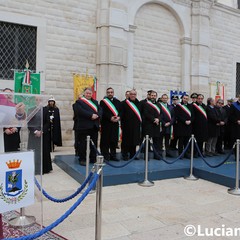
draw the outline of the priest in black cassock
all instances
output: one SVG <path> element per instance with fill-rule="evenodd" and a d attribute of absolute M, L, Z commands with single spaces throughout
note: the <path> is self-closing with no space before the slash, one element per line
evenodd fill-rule
<path fill-rule="evenodd" d="M 50 126 L 50 146 L 52 153 L 54 150 L 54 145 L 58 146 L 62 146 L 62 139 L 61 130 L 60 113 L 59 109 L 56 105 L 55 99 L 52 96 L 48 101 L 48 105 L 44 107 L 44 109 L 46 116 L 48 119 Z"/>
<path fill-rule="evenodd" d="M 101 122 L 101 135 L 100 148 L 105 160 L 110 161 L 108 160 L 118 161 L 117 157 L 116 156 L 116 148 L 118 143 L 119 135 L 119 123 L 120 119 L 119 115 L 120 111 L 120 101 L 114 97 L 114 89 L 110 87 L 106 89 L 106 96 L 100 103 L 103 112 Z"/>
<path fill-rule="evenodd" d="M 120 113 L 122 132 L 122 152 L 123 160 L 128 160 L 130 156 L 130 159 L 135 155 L 136 151 L 136 146 L 139 145 L 140 141 L 140 129 L 142 121 L 141 115 L 139 109 L 139 102 L 137 98 L 137 93 L 134 89 L 130 91 L 129 99 L 127 99 L 121 102 L 121 113 Z"/>

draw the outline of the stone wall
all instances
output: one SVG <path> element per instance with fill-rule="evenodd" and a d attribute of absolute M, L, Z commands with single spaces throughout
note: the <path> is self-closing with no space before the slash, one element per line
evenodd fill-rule
<path fill-rule="evenodd" d="M 16 15 L 19 23 L 26 23 L 26 16 L 34 20 L 36 18 L 38 22 L 45 21 L 45 39 L 40 39 L 45 42 L 45 49 L 41 49 L 37 54 L 41 51 L 45 51 L 45 59 L 43 60 L 45 65 L 44 74 L 45 81 L 44 86 L 44 94 L 53 95 L 60 109 L 62 124 L 62 132 L 65 146 L 72 145 L 72 130 L 73 124 L 72 117 L 73 115 L 71 106 L 73 102 L 73 83 L 72 72 L 78 72 L 85 73 L 87 67 L 89 70 L 89 74 L 96 74 L 96 22 L 97 0 L 67 0 L 69 1 L 61 0 L 56 1 L 54 0 L 43 1 L 27 0 L 10 0 L 8 1 L 0 1 L 0 14 L 12 15 L 14 20 L 14 15 Z M 29 24 L 32 24 L 30 20 Z"/>
<path fill-rule="evenodd" d="M 183 89 L 191 92 L 195 91 L 202 92 L 207 96 L 209 92 L 209 82 L 222 81 L 226 86 L 227 97 L 235 96 L 236 62 L 240 62 L 240 48 L 239 44 L 240 34 L 239 24 L 240 20 L 240 10 L 223 5 L 211 0 L 75 0 L 64 1 L 47 0 L 43 1 L 29 0 L 12 0 L 0 1 L 0 21 L 5 21 L 38 26 L 37 70 L 43 70 L 43 89 L 46 94 L 54 95 L 61 112 L 64 146 L 71 146 L 73 138 L 72 133 L 72 119 L 73 85 L 72 72 L 86 72 L 87 67 L 90 74 L 97 75 L 99 81 L 98 100 L 103 97 L 108 86 L 113 86 L 119 99 L 123 98 L 125 90 L 134 87 L 138 90 L 139 98 L 145 97 L 147 89 L 156 89 L 160 95 L 172 89 Z M 13 86 L 13 81 L 1 81 L 1 87 Z"/>
<path fill-rule="evenodd" d="M 239 26 L 240 20 L 240 10 L 237 10 L 220 7 L 217 5 L 212 8 L 210 19 L 210 58 L 210 81 L 214 82 L 219 81 L 226 86 L 226 98 L 235 97 L 236 85 L 236 62 L 240 62 L 240 46 L 239 42 L 240 38 L 240 30 Z"/>
<path fill-rule="evenodd" d="M 159 94 L 169 93 L 169 90 L 177 90 L 181 88 L 181 58 L 180 31 L 178 22 L 170 11 L 158 4 L 145 4 L 139 11 L 136 16 L 135 21 L 136 30 L 134 36 L 133 78 L 134 80 L 134 86 L 139 92 L 140 98 L 146 96 L 146 91 L 150 89 L 155 89 Z"/>

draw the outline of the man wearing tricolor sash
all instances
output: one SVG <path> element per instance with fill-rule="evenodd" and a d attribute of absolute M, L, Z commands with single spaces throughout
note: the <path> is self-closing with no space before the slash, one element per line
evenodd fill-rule
<path fill-rule="evenodd" d="M 210 156 L 209 157 L 217 155 L 216 152 L 216 147 L 217 139 L 220 134 L 220 126 L 221 118 L 219 110 L 215 107 L 215 100 L 211 97 L 207 99 L 207 109 L 206 109 L 208 121 L 208 139 L 206 145 L 205 152 L 206 156 Z"/>
<path fill-rule="evenodd" d="M 229 116 L 229 120 L 231 128 L 230 133 L 231 131 L 231 145 L 233 145 L 236 140 L 239 139 L 240 139 L 240 95 L 237 95 L 238 99 L 237 101 L 232 103 L 230 107 Z"/>
<path fill-rule="evenodd" d="M 140 129 L 142 121 L 142 118 L 139 109 L 139 102 L 137 98 L 137 93 L 135 90 L 131 90 L 129 99 L 127 99 L 121 102 L 121 113 L 120 113 L 122 132 L 122 154 L 123 160 L 128 160 L 130 156 L 130 159 L 135 155 L 136 151 L 136 146 L 139 145 L 140 141 Z"/>
<path fill-rule="evenodd" d="M 182 102 L 177 105 L 175 109 L 176 125 L 175 131 L 174 134 L 179 138 L 178 145 L 178 149 L 179 155 L 181 154 L 183 150 L 186 146 L 190 137 L 191 137 L 192 131 L 192 124 L 194 117 L 191 104 L 188 103 L 189 97 L 189 95 L 185 94 L 181 96 Z M 187 154 L 186 155 L 187 159 L 188 158 L 190 157 L 189 153 L 190 149 L 189 149 Z"/>
<path fill-rule="evenodd" d="M 79 145 L 78 151 L 80 165 L 86 165 L 86 139 L 89 134 L 90 137 L 93 141 L 97 148 L 97 144 L 98 134 L 100 124 L 100 120 L 102 116 L 102 110 L 100 106 L 96 100 L 92 99 L 92 95 L 93 93 L 91 88 L 85 88 L 83 97 L 79 98 L 74 106 L 74 111 L 77 116 L 77 137 Z M 96 161 L 96 152 L 92 146 L 91 145 L 90 158 L 90 162 L 93 163 Z"/>
<path fill-rule="evenodd" d="M 198 94 L 197 97 L 197 101 L 191 105 L 193 105 L 194 116 L 193 129 L 193 133 L 197 141 L 197 143 L 202 154 L 203 154 L 203 143 L 207 141 L 208 135 L 208 122 L 206 110 L 207 106 L 203 103 L 204 97 L 202 94 Z M 196 150 L 194 154 L 196 158 L 197 157 L 197 153 Z"/>
<path fill-rule="evenodd" d="M 143 118 L 142 127 L 142 137 L 145 137 L 146 135 L 150 135 L 148 136 L 153 139 L 153 144 L 156 152 L 155 153 L 154 158 L 159 160 L 162 155 L 161 156 L 160 145 L 160 118 L 161 112 L 159 103 L 155 100 L 157 100 L 157 92 L 151 90 L 150 96 L 150 100 L 146 99 L 142 104 L 141 109 L 142 107 L 142 120 Z"/>
<path fill-rule="evenodd" d="M 105 160 L 108 161 L 110 160 L 117 161 L 119 160 L 116 158 L 116 148 L 118 143 L 119 133 L 119 123 L 120 119 L 119 115 L 120 107 L 120 101 L 114 97 L 114 89 L 110 87 L 106 91 L 106 96 L 100 103 L 103 112 L 101 122 L 101 135 L 100 148 Z"/>
<path fill-rule="evenodd" d="M 168 104 L 168 96 L 167 94 L 163 94 L 161 97 L 162 102 L 160 103 L 161 111 L 161 126 L 162 130 L 160 134 L 160 145 L 161 151 L 163 148 L 163 139 L 165 139 L 164 143 L 165 143 L 166 156 L 171 157 L 171 154 L 169 153 L 170 139 L 173 133 L 173 124 L 175 121 L 174 114 L 174 110 L 172 106 Z"/>

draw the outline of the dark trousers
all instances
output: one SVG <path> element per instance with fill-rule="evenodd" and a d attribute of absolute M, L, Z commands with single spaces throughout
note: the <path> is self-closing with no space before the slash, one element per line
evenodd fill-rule
<path fill-rule="evenodd" d="M 128 152 L 130 155 L 130 160 L 136 153 L 136 145 L 123 145 L 122 143 L 122 154 L 123 158 L 129 157 L 128 156 Z"/>
<path fill-rule="evenodd" d="M 190 136 L 181 136 L 179 137 L 178 146 L 178 150 L 179 156 L 183 151 L 186 146 L 187 146 Z M 190 146 L 187 151 L 188 152 L 190 152 Z"/>
<path fill-rule="evenodd" d="M 162 131 L 160 134 L 160 148 L 162 151 L 163 147 L 163 139 L 165 139 L 165 149 L 166 151 L 169 150 L 170 144 L 170 134 L 164 134 Z"/>
<path fill-rule="evenodd" d="M 162 150 L 160 142 L 160 137 L 153 137 L 153 145 L 156 152 L 154 152 L 154 157 L 158 158 L 162 156 L 162 152 L 161 152 Z"/>
<path fill-rule="evenodd" d="M 78 142 L 78 147 L 79 161 L 81 161 L 85 162 L 86 160 L 86 152 L 87 142 L 86 140 L 88 135 L 89 135 L 95 146 L 97 148 L 98 131 L 97 128 L 92 128 L 94 129 L 88 129 L 80 130 L 76 131 L 78 132 L 78 138 L 77 136 Z M 90 162 L 92 163 L 96 162 L 96 152 L 91 143 L 90 145 Z"/>
<path fill-rule="evenodd" d="M 170 148 L 174 150 L 175 150 L 177 145 L 178 140 L 178 136 L 177 138 L 175 135 L 173 139 L 171 139 L 170 144 Z"/>
<path fill-rule="evenodd" d="M 223 147 L 224 133 L 221 133 L 219 137 L 217 139 L 216 148 L 216 152 L 221 153 L 219 152 L 223 152 L 224 148 L 223 150 Z"/>
<path fill-rule="evenodd" d="M 118 124 L 116 125 L 107 125 L 102 126 L 100 145 L 101 152 L 104 157 L 104 158 L 108 160 L 112 158 L 116 158 L 116 149 L 118 142 L 118 133 L 119 129 Z M 110 153 L 109 155 L 109 151 L 110 149 Z"/>
<path fill-rule="evenodd" d="M 74 130 L 74 143 L 75 155 L 78 156 L 78 149 L 79 145 L 78 140 L 78 135 L 76 130 Z"/>
<path fill-rule="evenodd" d="M 105 144 L 101 142 L 100 145 L 101 152 L 104 157 L 104 158 L 108 160 L 108 159 L 115 158 L 116 156 L 116 143 L 114 142 L 110 142 L 109 144 Z M 109 152 L 109 148 L 110 150 L 110 155 Z"/>

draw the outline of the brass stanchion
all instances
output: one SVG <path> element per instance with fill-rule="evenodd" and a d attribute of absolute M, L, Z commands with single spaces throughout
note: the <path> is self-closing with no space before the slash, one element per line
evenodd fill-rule
<path fill-rule="evenodd" d="M 190 175 L 185 177 L 184 178 L 184 179 L 189 180 L 198 180 L 198 178 L 193 175 L 193 165 L 194 149 L 194 142 L 195 140 L 194 135 L 191 135 L 191 153 L 190 168 Z"/>
<path fill-rule="evenodd" d="M 103 172 L 104 160 L 103 156 L 97 156 L 97 161 L 95 165 L 96 167 L 96 172 L 100 174 L 99 178 L 96 185 L 96 208 L 95 225 L 95 240 L 101 240 L 101 236 L 102 220 L 102 196 L 103 178 Z"/>
<path fill-rule="evenodd" d="M 149 154 L 148 156 L 149 148 L 149 135 L 146 135 L 145 144 L 146 142 L 145 153 L 145 178 L 143 182 L 139 183 L 137 183 L 141 186 L 145 187 L 149 187 L 154 186 L 154 183 L 148 180 L 148 166 Z"/>
<path fill-rule="evenodd" d="M 239 182 L 239 154 L 240 140 L 238 139 L 237 138 L 236 147 L 236 177 L 235 188 L 231 189 L 228 189 L 228 193 L 231 194 L 236 195 L 240 195 Z"/>

